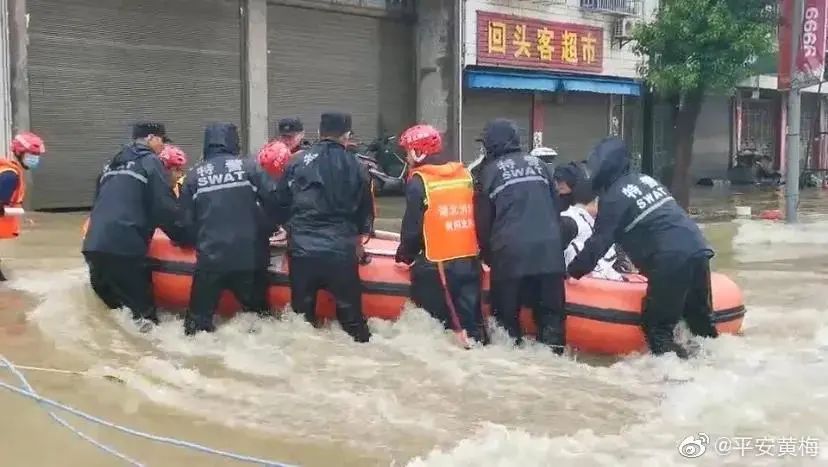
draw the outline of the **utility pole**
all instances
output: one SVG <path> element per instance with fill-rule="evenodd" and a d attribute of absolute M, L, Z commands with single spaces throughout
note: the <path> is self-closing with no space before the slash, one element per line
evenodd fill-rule
<path fill-rule="evenodd" d="M 793 11 L 791 15 L 791 52 L 790 56 L 791 64 L 791 80 L 787 103 L 787 122 L 788 126 L 786 163 L 785 210 L 787 223 L 798 223 L 799 186 L 800 172 L 800 137 L 801 115 L 801 94 L 799 84 L 795 80 L 797 68 L 797 60 L 800 43 L 804 6 L 804 0 L 794 0 Z"/>
<path fill-rule="evenodd" d="M 28 23 L 26 5 L 26 0 L 8 0 L 9 30 L 9 48 L 11 84 L 12 126 L 12 133 L 29 130 L 30 122 L 28 63 Z"/>

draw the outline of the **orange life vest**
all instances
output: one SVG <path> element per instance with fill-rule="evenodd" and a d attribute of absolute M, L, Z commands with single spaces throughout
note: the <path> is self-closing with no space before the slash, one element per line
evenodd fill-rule
<path fill-rule="evenodd" d="M 8 207 L 22 207 L 26 192 L 26 185 L 24 171 L 23 167 L 15 157 L 8 159 L 0 159 L 0 173 L 10 171 L 16 173 L 18 177 L 18 185 L 11 197 Z M 20 217 L 16 216 L 0 216 L 0 239 L 8 239 L 18 237 L 20 232 Z"/>
<path fill-rule="evenodd" d="M 427 208 L 424 215 L 423 232 L 426 259 L 433 262 L 439 262 L 476 256 L 479 250 L 475 229 L 473 203 L 473 180 L 467 169 L 458 161 L 441 165 L 425 165 L 418 167 L 412 172 L 412 176 L 417 175 L 422 179 L 425 189 Z"/>

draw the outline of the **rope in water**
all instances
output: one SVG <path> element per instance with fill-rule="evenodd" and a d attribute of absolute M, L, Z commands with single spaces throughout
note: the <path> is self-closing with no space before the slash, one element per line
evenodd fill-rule
<path fill-rule="evenodd" d="M 8 360 L 0 354 L 0 366 L 6 367 L 18 378 L 25 388 L 23 389 L 0 381 L 0 387 L 22 396 L 35 400 L 40 404 L 59 409 L 91 422 L 111 428 L 121 432 L 149 440 L 174 446 L 187 448 L 201 452 L 220 456 L 243 462 L 258 464 L 273 467 L 297 467 L 292 465 L 214 449 L 194 443 L 167 437 L 163 437 L 142 432 L 107 421 L 61 403 L 38 395 L 20 371 Z M 73 427 L 53 413 L 49 412 L 56 421 L 72 431 L 79 436 L 105 451 L 133 465 L 143 467 L 143 465 L 92 439 Z"/>
<path fill-rule="evenodd" d="M 140 467 L 144 467 L 144 465 L 117 451 L 97 441 L 74 427 L 62 418 L 57 415 L 53 412 L 49 411 L 49 416 L 58 423 L 71 431 L 81 438 L 107 453 L 119 458 L 134 466 Z M 4 356 L 0 355 L 0 365 L 6 367 L 16 377 L 30 394 L 37 395 L 35 390 L 29 383 L 25 376 L 9 361 Z"/>

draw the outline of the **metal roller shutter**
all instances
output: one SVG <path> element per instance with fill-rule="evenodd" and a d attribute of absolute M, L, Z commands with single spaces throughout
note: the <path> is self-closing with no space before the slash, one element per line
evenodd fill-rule
<path fill-rule="evenodd" d="M 507 118 L 515 121 L 519 127 L 522 146 L 525 150 L 530 150 L 532 141 L 531 134 L 531 94 L 512 91 L 480 90 L 472 90 L 466 89 L 464 93 L 462 132 L 463 142 L 463 162 L 469 164 L 479 156 L 480 143 L 474 140 L 479 138 L 486 123 L 490 120 L 496 118 Z"/>
<path fill-rule="evenodd" d="M 82 207 L 91 205 L 95 180 L 103 165 L 129 137 L 129 125 L 137 120 L 150 119 L 164 122 L 170 135 L 194 160 L 200 159 L 203 127 L 208 121 L 228 121 L 241 125 L 240 21 L 238 0 L 28 0 L 30 45 L 29 52 L 31 127 L 42 134 L 46 141 L 48 156 L 35 174 L 34 208 Z"/>
<path fill-rule="evenodd" d="M 413 71 L 414 51 L 412 26 L 399 20 L 287 6 L 268 5 L 268 48 L 269 112 L 271 123 L 281 118 L 297 116 L 302 119 L 308 136 L 315 135 L 321 113 L 328 111 L 351 112 L 355 136 L 366 143 L 379 134 L 397 134 L 413 122 L 415 111 L 415 76 Z"/>
<path fill-rule="evenodd" d="M 555 102 L 555 97 L 545 96 L 544 134 L 543 135 L 544 145 L 555 148 L 559 152 L 559 161 L 576 161 L 586 159 L 590 151 L 599 140 L 608 135 L 609 95 L 586 93 L 568 93 L 561 96 L 562 102 Z"/>

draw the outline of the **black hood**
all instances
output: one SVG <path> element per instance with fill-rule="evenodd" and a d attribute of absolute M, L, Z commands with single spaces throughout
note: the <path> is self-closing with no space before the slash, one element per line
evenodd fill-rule
<path fill-rule="evenodd" d="M 234 124 L 228 123 L 214 123 L 207 126 L 205 130 L 203 148 L 204 160 L 220 156 L 229 156 L 236 157 L 239 153 L 239 140 L 238 129 Z"/>
<path fill-rule="evenodd" d="M 496 119 L 486 123 L 481 140 L 488 156 L 496 158 L 508 154 L 516 152 L 521 150 L 519 132 L 518 128 L 515 122 L 505 119 Z"/>
<path fill-rule="evenodd" d="M 597 144 L 590 154 L 587 161 L 587 169 L 592 182 L 593 189 L 597 192 L 603 191 L 611 185 L 617 179 L 628 172 L 631 158 L 630 153 L 625 143 L 622 139 L 615 137 L 606 137 Z"/>
<path fill-rule="evenodd" d="M 134 143 L 124 147 L 111 161 L 109 165 L 123 165 L 131 161 L 136 161 L 144 157 L 155 155 L 147 145 L 140 143 Z"/>

